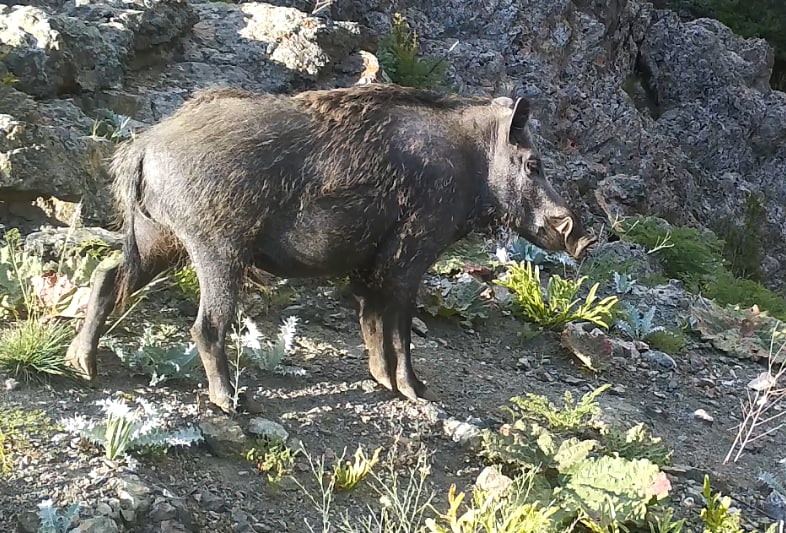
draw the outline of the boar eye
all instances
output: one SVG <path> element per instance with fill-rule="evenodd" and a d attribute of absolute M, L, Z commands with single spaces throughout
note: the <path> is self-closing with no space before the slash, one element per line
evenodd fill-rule
<path fill-rule="evenodd" d="M 539 175 L 541 171 L 541 163 L 540 159 L 536 158 L 529 158 L 526 163 L 526 169 L 529 174 Z"/>

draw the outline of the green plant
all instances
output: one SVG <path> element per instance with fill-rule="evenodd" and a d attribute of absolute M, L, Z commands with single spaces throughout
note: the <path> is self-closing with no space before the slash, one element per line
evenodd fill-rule
<path fill-rule="evenodd" d="M 132 410 L 123 399 L 109 399 L 96 402 L 105 413 L 105 420 L 98 422 L 78 416 L 61 420 L 61 424 L 68 432 L 77 434 L 104 448 L 106 459 L 113 460 L 125 455 L 126 451 L 141 448 L 154 448 L 165 449 L 172 446 L 189 446 L 203 440 L 201 433 L 193 428 L 186 428 L 170 433 L 161 430 L 162 421 L 156 409 L 147 401 L 137 397 L 138 408 Z"/>
<path fill-rule="evenodd" d="M 676 521 L 672 521 L 674 514 L 674 510 L 668 507 L 663 510 L 662 514 L 654 515 L 654 523 L 649 524 L 650 533 L 681 533 L 685 525 L 686 519 L 681 519 Z"/>
<path fill-rule="evenodd" d="M 736 278 L 729 272 L 724 269 L 720 269 L 702 286 L 702 295 L 713 300 L 722 305 L 739 305 L 745 307 L 756 305 L 761 309 L 767 311 L 773 316 L 782 320 L 786 320 L 786 298 L 779 294 L 772 291 L 756 281 Z"/>
<path fill-rule="evenodd" d="M 265 371 L 272 371 L 279 366 L 285 355 L 291 352 L 296 332 L 298 320 L 296 316 L 287 317 L 279 329 L 279 333 L 275 342 L 268 341 L 263 345 L 262 340 L 263 336 L 254 322 L 249 317 L 243 317 L 242 312 L 238 312 L 237 322 L 243 326 L 234 326 L 229 338 L 233 341 L 238 357 L 246 360 L 258 368 Z"/>
<path fill-rule="evenodd" d="M 344 461 L 342 456 L 333 467 L 333 475 L 335 479 L 335 487 L 341 490 L 351 490 L 370 473 L 373 468 L 377 463 L 381 448 L 377 448 L 374 452 L 371 458 L 366 457 L 361 446 L 358 446 L 353 461 Z"/>
<path fill-rule="evenodd" d="M 563 406 L 559 409 L 544 396 L 529 393 L 524 397 L 513 397 L 509 402 L 514 406 L 502 408 L 516 420 L 530 420 L 544 423 L 551 429 L 559 432 L 576 430 L 588 424 L 591 419 L 602 412 L 596 399 L 611 386 L 608 384 L 604 384 L 582 396 L 581 400 L 577 402 L 570 391 L 565 391 L 563 399 Z"/>
<path fill-rule="evenodd" d="M 78 502 L 74 503 L 68 507 L 61 516 L 59 509 L 54 507 L 52 499 L 47 499 L 38 504 L 39 511 L 38 516 L 41 523 L 37 533 L 64 533 L 71 531 L 70 527 L 75 518 L 77 518 L 79 512 L 80 506 Z"/>
<path fill-rule="evenodd" d="M 729 268 L 735 277 L 750 279 L 756 281 L 762 281 L 761 265 L 762 261 L 762 229 L 766 226 L 767 213 L 759 195 L 750 192 L 746 199 L 742 223 L 738 225 L 736 216 L 730 216 L 723 219 L 715 226 L 715 230 L 724 243 L 723 252 Z"/>
<path fill-rule="evenodd" d="M 284 442 L 278 441 L 272 441 L 265 439 L 255 439 L 252 446 L 246 448 L 243 453 L 245 459 L 255 464 L 259 471 L 267 474 L 268 480 L 272 485 L 278 485 L 283 477 L 290 474 L 298 451 L 292 451 Z"/>
<path fill-rule="evenodd" d="M 157 334 L 152 326 L 147 326 L 143 332 L 137 349 L 130 352 L 114 338 L 108 338 L 104 341 L 105 345 L 115 353 L 119 359 L 132 368 L 138 370 L 151 377 L 149 384 L 152 387 L 173 379 L 179 379 L 192 380 L 197 379 L 195 373 L 200 367 L 199 355 L 194 343 L 176 343 L 166 342 L 167 328 L 160 327 L 161 331 Z"/>
<path fill-rule="evenodd" d="M 32 286 L 30 280 L 33 276 L 43 274 L 43 265 L 39 258 L 24 253 L 21 235 L 17 228 L 13 228 L 5 233 L 2 246 L 0 246 L 0 317 L 18 317 L 20 307 L 24 308 L 28 315 L 32 314 L 35 302 Z"/>
<path fill-rule="evenodd" d="M 656 309 L 654 306 L 649 308 L 646 312 L 642 313 L 636 308 L 626 302 L 623 304 L 625 319 L 621 319 L 616 322 L 617 328 L 634 340 L 641 340 L 653 334 L 666 331 L 663 326 L 653 326 L 653 320 Z"/>
<path fill-rule="evenodd" d="M 438 519 L 446 525 L 439 524 L 434 518 L 428 519 L 426 523 L 429 533 L 550 533 L 556 530 L 554 516 L 559 512 L 557 507 L 529 501 L 531 488 L 534 483 L 534 474 L 530 473 L 514 481 L 503 494 L 474 487 L 472 494 L 472 502 L 463 513 L 459 514 L 465 496 L 463 492 L 456 495 L 456 485 L 451 485 L 448 495 L 448 509 L 446 513 L 438 515 Z"/>
<path fill-rule="evenodd" d="M 134 137 L 134 130 L 131 117 L 125 115 L 119 114 L 107 109 L 100 109 L 95 113 L 98 115 L 94 122 L 91 135 L 95 139 L 103 138 L 115 143 Z"/>
<path fill-rule="evenodd" d="M 601 412 L 596 399 L 605 386 L 588 393 L 578 403 L 566 395 L 566 409 L 559 410 L 544 398 L 531 395 L 525 403 L 512 399 L 513 409 L 507 409 L 513 416 L 512 422 L 502 426 L 498 432 L 484 430 L 481 454 L 491 464 L 500 464 L 518 476 L 534 475 L 535 489 L 529 502 L 560 509 L 553 516 L 554 522 L 564 528 L 570 523 L 578 523 L 592 531 L 627 530 L 627 523 L 641 527 L 645 524 L 649 507 L 666 496 L 671 488 L 668 479 L 659 469 L 658 463 L 667 461 L 668 457 L 656 439 L 652 439 L 642 427 L 631 428 L 623 438 L 619 431 L 604 431 L 605 426 L 592 418 Z M 592 432 L 597 434 L 597 439 L 580 438 Z"/>
<path fill-rule="evenodd" d="M 596 293 L 599 286 L 598 282 L 592 286 L 583 304 L 576 296 L 586 276 L 582 277 L 577 280 L 566 280 L 557 275 L 553 275 L 549 278 L 544 301 L 540 278 L 539 266 L 532 267 L 532 263 L 527 263 L 525 267 L 517 263 L 510 263 L 506 280 L 495 280 L 496 283 L 509 289 L 513 294 L 513 299 L 518 311 L 528 320 L 544 327 L 557 327 L 576 320 L 586 320 L 607 328 L 609 318 L 618 301 L 617 296 L 611 296 L 596 302 Z"/>
<path fill-rule="evenodd" d="M 492 305 L 483 295 L 488 288 L 486 284 L 469 275 L 464 275 L 454 282 L 448 282 L 421 293 L 420 304 L 426 312 L 433 316 L 450 317 L 459 317 L 462 325 L 470 328 L 478 320 L 488 318 Z"/>
<path fill-rule="evenodd" d="M 637 215 L 624 218 L 614 224 L 613 229 L 620 238 L 648 248 L 648 253 L 657 254 L 662 259 L 666 275 L 672 278 L 695 284 L 700 282 L 713 273 L 722 265 L 721 251 L 724 244 L 711 232 L 703 232 L 697 229 L 688 227 L 672 227 L 665 221 L 656 217 Z"/>
<path fill-rule="evenodd" d="M 0 368 L 13 377 L 25 382 L 36 381 L 42 382 L 51 377 L 74 377 L 74 372 L 65 359 L 65 352 L 72 333 L 71 327 L 67 324 L 35 318 L 28 318 L 0 332 Z"/>
<path fill-rule="evenodd" d="M 199 301 L 199 282 L 193 266 L 188 266 L 175 270 L 173 277 L 176 289 L 189 299 L 193 301 Z"/>
<path fill-rule="evenodd" d="M 615 271 L 613 274 L 613 279 L 615 290 L 618 294 L 626 294 L 630 292 L 635 284 L 636 284 L 636 280 L 632 278 L 631 274 L 624 273 L 620 273 Z"/>
<path fill-rule="evenodd" d="M 467 237 L 455 243 L 445 251 L 430 269 L 434 273 L 439 275 L 446 276 L 461 272 L 466 265 L 477 265 L 492 268 L 493 264 L 485 243 L 478 235 L 472 234 Z"/>
<path fill-rule="evenodd" d="M 651 333 L 643 339 L 650 347 L 672 355 L 681 353 L 684 349 L 687 343 L 686 337 L 680 329 L 676 328 L 672 328 L 662 331 Z"/>
<path fill-rule="evenodd" d="M 709 476 L 704 476 L 703 493 L 706 507 L 701 511 L 700 517 L 705 526 L 704 533 L 742 533 L 743 531 L 740 525 L 741 515 L 739 512 L 730 512 L 731 500 L 728 496 L 722 496 L 721 493 L 712 493 Z"/>
<path fill-rule="evenodd" d="M 417 32 L 411 29 L 405 18 L 400 13 L 394 13 L 391 23 L 391 31 L 380 40 L 377 55 L 380 64 L 393 82 L 401 85 L 422 88 L 437 88 L 444 87 L 444 79 L 448 66 L 444 58 L 419 57 L 419 45 Z"/>

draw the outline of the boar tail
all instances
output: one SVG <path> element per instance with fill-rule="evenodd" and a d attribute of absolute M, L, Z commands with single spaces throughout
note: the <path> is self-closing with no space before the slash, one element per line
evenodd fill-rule
<path fill-rule="evenodd" d="M 141 265 L 142 259 L 139 252 L 134 224 L 135 213 L 141 206 L 141 201 L 143 185 L 143 163 L 145 151 L 145 144 L 136 140 L 122 144 L 115 152 L 110 167 L 110 173 L 113 178 L 113 192 L 119 215 L 121 217 L 124 234 L 122 259 L 117 276 L 117 290 L 115 304 L 117 310 L 125 307 L 137 281 L 141 275 Z"/>

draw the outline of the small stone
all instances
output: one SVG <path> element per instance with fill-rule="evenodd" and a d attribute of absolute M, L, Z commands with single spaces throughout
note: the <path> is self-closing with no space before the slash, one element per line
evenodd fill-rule
<path fill-rule="evenodd" d="M 103 502 L 99 502 L 96 506 L 95 510 L 99 514 L 105 516 L 112 516 L 115 514 L 113 509 L 107 503 Z"/>
<path fill-rule="evenodd" d="M 18 388 L 19 384 L 19 382 L 13 378 L 9 378 L 5 380 L 4 381 L 4 386 L 5 390 L 10 391 L 12 391 Z"/>
<path fill-rule="evenodd" d="M 36 512 L 27 511 L 20 514 L 17 520 L 19 533 L 37 533 L 39 530 L 39 518 Z"/>
<path fill-rule="evenodd" d="M 100 517 L 89 518 L 81 521 L 77 528 L 72 529 L 70 533 L 114 533 L 120 531 L 116 523 L 111 518 L 104 516 Z"/>
<path fill-rule="evenodd" d="M 199 426 L 208 447 L 213 454 L 219 457 L 230 457 L 235 456 L 241 452 L 246 441 L 246 437 L 240 425 L 237 421 L 221 416 L 216 416 L 204 420 L 200 422 Z"/>
<path fill-rule="evenodd" d="M 132 511 L 138 511 L 145 512 L 151 503 L 151 489 L 139 481 L 132 479 L 121 479 L 117 491 L 117 495 L 120 501 L 121 508 Z"/>
<path fill-rule="evenodd" d="M 412 329 L 414 332 L 422 337 L 426 337 L 428 334 L 428 328 L 424 322 L 420 318 L 414 317 L 412 319 Z"/>
<path fill-rule="evenodd" d="M 453 418 L 449 418 L 443 422 L 443 432 L 453 441 L 473 448 L 479 445 L 481 440 L 481 431 L 477 426 L 467 422 L 462 422 Z"/>
<path fill-rule="evenodd" d="M 174 519 L 177 515 L 177 509 L 168 502 L 164 501 L 154 504 L 150 511 L 148 518 L 152 521 L 157 522 L 162 522 Z"/>
<path fill-rule="evenodd" d="M 758 392 L 762 392 L 767 390 L 771 388 L 776 385 L 777 381 L 775 377 L 769 372 L 762 372 L 754 379 L 748 383 L 747 387 Z"/>
<path fill-rule="evenodd" d="M 659 365 L 665 368 L 676 370 L 677 366 L 676 361 L 669 355 L 664 352 L 656 350 L 650 350 L 642 353 L 642 356 L 647 360 L 651 362 Z"/>
<path fill-rule="evenodd" d="M 217 496 L 208 491 L 204 491 L 201 495 L 200 503 L 203 508 L 209 511 L 220 511 L 224 507 L 226 503 L 223 498 Z"/>
<path fill-rule="evenodd" d="M 135 520 L 136 516 L 134 511 L 129 509 L 121 509 L 120 514 L 123 520 L 127 523 L 133 523 Z"/>
<path fill-rule="evenodd" d="M 249 422 L 248 431 L 255 436 L 273 440 L 285 442 L 288 438 L 289 434 L 281 424 L 264 418 L 259 417 L 250 420 Z"/>
<path fill-rule="evenodd" d="M 623 395 L 627 392 L 627 390 L 625 386 L 621 384 L 615 384 L 610 388 L 610 392 L 614 394 L 622 396 Z"/>
<path fill-rule="evenodd" d="M 491 494 L 496 494 L 500 495 L 504 494 L 513 482 L 512 479 L 504 475 L 494 466 L 488 466 L 482 470 L 477 479 L 475 485 L 479 489 L 485 491 Z"/>
<path fill-rule="evenodd" d="M 363 391 L 367 393 L 373 393 L 377 388 L 377 383 L 373 380 L 368 379 L 361 381 L 360 386 Z"/>
<path fill-rule="evenodd" d="M 682 500 L 682 504 L 684 507 L 691 508 L 695 506 L 695 501 L 693 497 L 689 496 L 687 496 Z"/>
<path fill-rule="evenodd" d="M 714 418 L 708 413 L 703 409 L 698 409 L 693 414 L 695 419 L 701 421 L 705 423 L 710 424 L 714 423 Z"/>

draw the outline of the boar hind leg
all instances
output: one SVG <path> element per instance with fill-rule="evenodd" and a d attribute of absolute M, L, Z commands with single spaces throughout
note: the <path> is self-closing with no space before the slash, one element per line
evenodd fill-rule
<path fill-rule="evenodd" d="M 198 248 L 189 250 L 199 283 L 200 301 L 197 317 L 191 329 L 191 333 L 201 359 L 208 381 L 210 401 L 225 413 L 234 414 L 237 407 L 234 401 L 234 390 L 230 381 L 229 367 L 225 351 L 225 342 L 229 327 L 235 312 L 242 273 L 241 263 L 235 259 L 225 245 L 208 246 L 209 243 L 201 243 Z M 253 402 L 250 395 L 239 395 L 238 399 L 246 410 L 255 412 L 260 410 L 258 405 Z"/>
<path fill-rule="evenodd" d="M 97 363 L 96 356 L 99 342 L 104 329 L 106 320 L 115 307 L 120 275 L 124 273 L 128 274 L 128 285 L 130 293 L 136 291 L 144 286 L 176 260 L 177 254 L 168 235 L 156 223 L 145 217 L 135 217 L 132 231 L 138 255 L 135 260 L 136 268 L 130 269 L 126 266 L 130 261 L 123 255 L 114 263 L 101 265 L 93 274 L 92 287 L 86 311 L 85 321 L 69 346 L 66 356 L 67 362 L 84 377 L 92 381 L 97 377 Z"/>

